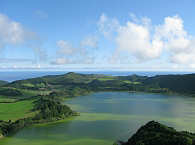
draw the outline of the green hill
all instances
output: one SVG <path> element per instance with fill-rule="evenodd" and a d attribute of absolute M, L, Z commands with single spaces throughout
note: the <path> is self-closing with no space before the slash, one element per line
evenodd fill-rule
<path fill-rule="evenodd" d="M 120 77 L 103 75 L 99 74 L 80 74 L 71 72 L 63 75 L 52 75 L 41 77 L 23 80 L 21 80 L 15 81 L 6 85 L 5 86 L 5 87 L 19 90 L 19 91 L 24 94 L 20 97 L 29 97 L 38 95 L 47 94 L 46 95 L 52 92 L 57 92 L 63 96 L 61 97 L 72 97 L 82 95 L 84 95 L 91 92 L 98 91 L 118 91 L 122 90 L 125 91 L 129 91 L 129 90 L 134 83 L 140 83 L 138 82 L 134 82 L 132 78 L 123 76 Z"/>
<path fill-rule="evenodd" d="M 0 80 L 0 86 L 2 86 L 8 83 L 7 81 Z"/>
<path fill-rule="evenodd" d="M 150 121 L 152 122 L 149 122 L 145 125 L 140 128 L 127 142 L 121 144 L 124 145 L 195 145 L 195 134 L 194 134 L 187 132 L 179 132 L 174 129 L 175 128 L 168 127 L 164 125 L 154 121 Z"/>
<path fill-rule="evenodd" d="M 143 81 L 144 86 L 150 87 L 153 88 L 166 88 L 170 91 L 179 93 L 188 94 L 195 94 L 195 74 L 188 74 L 184 75 L 162 75 L 151 77 L 148 78 Z"/>
<path fill-rule="evenodd" d="M 47 95 L 52 92 L 57 92 L 62 95 L 66 97 L 72 97 L 85 94 L 90 92 L 103 91 L 139 91 L 157 93 L 178 93 L 182 94 L 195 95 L 195 74 L 177 75 L 159 75 L 152 77 L 134 75 L 126 76 L 112 76 L 96 74 L 82 74 L 71 72 L 63 75 L 51 75 L 35 78 L 23 80 L 15 81 L 11 83 L 6 84 L 2 87 L 10 89 L 7 91 L 12 91 L 13 94 L 17 94 L 22 97 L 30 97 L 43 94 Z M 1 93 L 3 94 L 7 95 L 6 92 Z M 1 90 L 0 88 L 0 94 Z"/>

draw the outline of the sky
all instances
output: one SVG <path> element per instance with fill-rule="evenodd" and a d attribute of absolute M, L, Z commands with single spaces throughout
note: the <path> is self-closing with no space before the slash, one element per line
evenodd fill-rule
<path fill-rule="evenodd" d="M 0 70 L 7 69 L 50 69 L 57 70 L 74 68 L 77 69 L 96 69 L 135 70 L 158 70 L 181 71 L 195 71 L 195 22 L 194 18 L 195 10 L 195 1 L 191 0 L 98 0 L 21 0 L 17 1 L 9 0 L 0 0 Z"/>

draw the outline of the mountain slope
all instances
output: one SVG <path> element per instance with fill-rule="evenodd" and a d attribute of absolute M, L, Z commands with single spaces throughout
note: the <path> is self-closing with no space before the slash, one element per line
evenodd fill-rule
<path fill-rule="evenodd" d="M 157 88 L 166 88 L 173 92 L 188 94 L 195 94 L 195 74 L 187 74 L 185 75 L 162 75 L 151 77 L 148 78 L 143 81 L 143 83 L 145 86 Z"/>

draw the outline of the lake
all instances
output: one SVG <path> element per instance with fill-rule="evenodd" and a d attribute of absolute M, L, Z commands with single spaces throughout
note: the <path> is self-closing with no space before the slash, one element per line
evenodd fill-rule
<path fill-rule="evenodd" d="M 159 94 L 139 93 L 117 92 L 100 92 L 85 96 L 75 97 L 64 102 L 73 108 L 73 110 L 80 112 L 80 116 L 71 118 L 65 121 L 61 121 L 57 123 L 44 124 L 38 125 L 31 127 L 25 128 L 21 130 L 11 137 L 4 138 L 0 141 L 0 145 L 111 145 L 117 140 L 125 140 L 131 136 L 140 126 L 146 123 L 151 120 L 155 120 L 170 126 L 174 127 L 178 130 L 186 130 L 190 131 L 195 132 L 195 98 L 190 97 L 178 96 L 171 96 Z"/>

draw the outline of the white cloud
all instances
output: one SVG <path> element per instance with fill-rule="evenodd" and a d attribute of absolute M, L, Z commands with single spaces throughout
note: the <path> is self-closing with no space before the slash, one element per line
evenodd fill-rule
<path fill-rule="evenodd" d="M 86 37 L 83 41 L 82 39 L 81 44 L 82 47 L 86 47 L 97 48 L 98 46 L 98 38 L 94 36 L 90 36 Z"/>
<path fill-rule="evenodd" d="M 76 48 L 72 47 L 72 46 L 68 41 L 61 40 L 57 41 L 57 43 L 56 43 L 58 48 L 60 49 L 57 51 L 58 54 L 63 55 L 70 55 L 74 54 L 77 50 Z"/>
<path fill-rule="evenodd" d="M 143 17 L 139 19 L 133 14 L 130 14 L 130 18 L 125 24 L 121 25 L 117 19 L 108 18 L 105 14 L 102 14 L 98 22 L 98 27 L 100 32 L 107 38 L 108 33 L 112 37 L 116 44 L 116 49 L 113 55 L 112 59 L 122 59 L 115 56 L 120 56 L 120 54 L 129 54 L 130 58 L 137 60 L 137 62 L 144 62 L 152 60 L 160 60 L 162 56 L 165 56 L 167 62 L 170 62 L 176 65 L 182 65 L 195 66 L 195 37 L 188 34 L 184 27 L 183 20 L 178 16 L 169 16 L 164 18 L 164 23 L 157 25 L 153 25 L 150 19 L 146 17 Z"/>
<path fill-rule="evenodd" d="M 157 27 L 156 30 L 156 35 L 161 38 L 164 42 L 165 48 L 168 52 L 170 56 L 170 60 L 174 63 L 179 64 L 183 64 L 191 66 L 193 64 L 195 64 L 195 38 L 187 33 L 184 28 L 183 21 L 179 16 L 176 16 L 172 17 L 166 17 L 164 20 L 164 24 Z"/>
<path fill-rule="evenodd" d="M 116 38 L 117 48 L 118 50 L 116 51 L 125 51 L 129 53 L 135 57 L 139 60 L 146 60 L 156 58 L 160 56 L 162 50 L 163 44 L 161 40 L 156 38 L 151 39 L 150 31 L 149 31 L 147 26 L 143 24 L 137 24 L 130 22 L 126 22 L 128 23 L 124 26 L 120 26 L 118 30 L 118 34 Z"/>
<path fill-rule="evenodd" d="M 33 49 L 33 50 L 35 54 L 35 58 L 37 62 L 41 61 L 45 59 L 47 55 L 45 51 L 41 48 L 41 44 L 39 36 L 35 33 L 24 28 L 22 24 L 18 22 L 12 20 L 5 15 L 4 14 L 0 14 L 0 48 L 3 48 L 8 45 L 23 45 L 29 48 Z"/>
<path fill-rule="evenodd" d="M 72 64 L 77 63 L 75 62 L 79 60 L 77 58 L 78 56 L 79 52 L 80 54 L 80 50 L 77 48 L 72 46 L 72 44 L 67 41 L 63 40 L 60 40 L 56 42 L 57 47 L 58 47 L 56 59 L 51 62 L 51 64 L 58 65 L 68 64 Z"/>
<path fill-rule="evenodd" d="M 51 62 L 51 64 L 57 65 L 74 64 L 89 64 L 94 63 L 94 58 L 93 53 L 91 53 L 89 52 L 96 50 L 93 48 L 97 48 L 97 41 L 96 37 L 90 36 L 92 37 L 87 37 L 83 40 L 80 43 L 79 47 L 73 47 L 71 43 L 67 41 L 63 40 L 60 40 L 56 42 L 57 47 L 58 47 L 56 59 Z"/>
<path fill-rule="evenodd" d="M 109 18 L 104 14 L 103 13 L 100 17 L 100 18 L 97 24 L 98 26 L 99 31 L 102 33 L 103 33 L 103 34 L 106 38 L 111 39 L 112 36 L 114 31 L 119 27 L 119 23 L 117 19 L 113 18 Z"/>
<path fill-rule="evenodd" d="M 20 23 L 13 21 L 12 21 L 6 16 L 2 14 L 0 14 L 0 41 L 2 42 L 0 42 L 3 47 L 5 45 L 3 44 L 9 43 L 14 44 L 23 43 L 25 38 L 25 33 L 26 33 L 24 29 L 21 25 Z"/>
<path fill-rule="evenodd" d="M 179 53 L 177 53 L 172 56 L 171 59 L 174 63 L 183 64 L 189 64 L 194 63 L 195 57 L 194 59 L 195 55 L 195 54 L 189 54 L 181 52 Z"/>
<path fill-rule="evenodd" d="M 68 64 L 69 63 L 67 59 L 65 58 L 56 58 L 55 60 L 51 62 L 51 64 L 58 65 Z"/>

